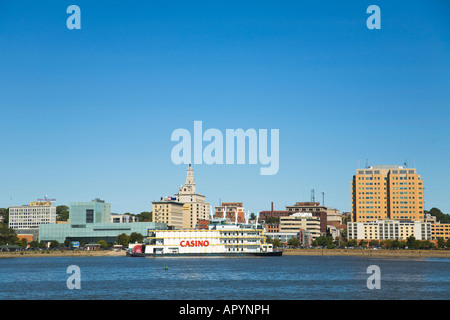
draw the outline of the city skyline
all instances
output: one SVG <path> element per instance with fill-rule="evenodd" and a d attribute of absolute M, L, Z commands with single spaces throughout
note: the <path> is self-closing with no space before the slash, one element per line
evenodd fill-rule
<path fill-rule="evenodd" d="M 0 208 L 25 204 L 47 195 L 60 205 L 100 198 L 111 204 L 111 211 L 116 213 L 151 211 L 152 202 L 166 196 L 173 196 L 184 182 L 187 164 L 175 165 L 171 160 L 171 150 L 177 144 L 171 140 L 171 133 L 181 127 L 193 132 L 194 121 L 202 121 L 204 128 L 216 128 L 224 133 L 228 129 L 279 129 L 279 170 L 274 176 L 260 176 L 260 165 L 193 164 L 197 189 L 213 208 L 223 202 L 243 202 L 246 212 L 268 211 L 273 201 L 275 210 L 282 210 L 298 201 L 309 201 L 314 188 L 316 201 L 322 203 L 322 191 L 325 195 L 325 205 L 346 212 L 351 211 L 350 181 L 356 169 L 371 165 L 407 165 L 416 168 L 424 183 L 424 210 L 436 207 L 450 214 L 450 171 L 445 164 L 450 155 L 450 108 L 450 38 L 449 5 L 443 1 L 415 2 L 364 1 L 300 3 L 293 1 L 279 3 L 253 2 L 139 3 L 139 7 L 114 1 L 102 2 L 75 1 L 81 9 L 81 30 L 68 30 L 66 24 L 68 3 L 50 1 L 43 4 L 18 1 L 0 4 L 0 69 L 0 111 L 2 116 Z M 367 7 L 372 4 L 381 7 L 381 30 L 370 30 L 366 27 Z"/>

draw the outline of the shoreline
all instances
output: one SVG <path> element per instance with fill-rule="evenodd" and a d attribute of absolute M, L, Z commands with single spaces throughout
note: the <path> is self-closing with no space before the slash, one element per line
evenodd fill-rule
<path fill-rule="evenodd" d="M 285 249 L 283 252 L 283 256 L 357 256 L 364 257 L 395 258 L 426 258 L 431 257 L 446 258 L 450 258 L 450 250 L 396 250 L 380 249 L 376 250 L 368 249 Z M 89 250 L 91 251 L 77 250 L 72 251 L 70 250 L 58 250 L 54 251 L 28 251 L 6 252 L 0 252 L 0 258 L 40 257 L 100 257 L 104 256 L 109 257 L 126 257 L 126 251 L 122 250 L 118 252 L 114 250 Z"/>
<path fill-rule="evenodd" d="M 116 252 L 115 250 L 56 250 L 54 251 L 22 251 L 4 252 L 0 252 L 0 258 L 9 258 L 32 257 L 94 257 L 109 256 L 114 257 L 127 256 L 125 251 Z"/>
<path fill-rule="evenodd" d="M 286 249 L 282 252 L 284 256 L 290 256 L 295 255 L 300 256 L 351 256 L 374 257 L 394 257 L 403 258 L 401 257 L 410 258 L 426 258 L 431 257 L 450 258 L 450 250 L 400 250 L 380 249 L 376 250 L 370 249 Z"/>

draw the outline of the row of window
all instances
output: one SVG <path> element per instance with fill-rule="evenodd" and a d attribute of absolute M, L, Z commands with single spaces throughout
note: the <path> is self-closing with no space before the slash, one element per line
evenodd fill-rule
<path fill-rule="evenodd" d="M 377 176 L 367 176 L 363 177 L 360 176 L 359 175 L 358 180 L 381 180 L 382 177 L 385 180 L 388 180 L 388 177 L 386 176 L 383 177 Z M 393 180 L 415 180 L 415 176 L 391 176 L 390 179 Z M 420 180 L 419 178 L 418 180 Z"/>

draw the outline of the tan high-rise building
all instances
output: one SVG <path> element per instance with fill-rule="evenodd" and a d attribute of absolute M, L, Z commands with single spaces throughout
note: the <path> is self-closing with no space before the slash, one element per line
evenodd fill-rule
<path fill-rule="evenodd" d="M 209 203 L 205 203 L 205 196 L 196 192 L 196 186 L 194 178 L 194 174 L 193 169 L 190 164 L 187 170 L 187 175 L 186 180 L 184 185 L 179 188 L 179 192 L 175 196 L 178 202 L 184 203 L 183 212 L 183 217 L 184 221 L 183 224 L 183 228 L 196 228 L 199 220 L 209 220 L 210 216 L 210 208 Z"/>
<path fill-rule="evenodd" d="M 169 227 L 173 227 L 175 229 L 184 229 L 183 222 L 183 203 L 181 203 L 167 198 L 165 199 L 161 199 L 161 201 L 156 201 L 152 202 L 152 206 L 153 218 L 154 222 L 167 224 Z"/>
<path fill-rule="evenodd" d="M 358 169 L 351 182 L 352 215 L 351 216 L 353 222 L 366 222 L 384 219 L 388 219 L 418 221 L 424 221 L 423 181 L 415 168 L 405 168 L 401 166 L 383 165 L 379 165 L 363 169 Z"/>

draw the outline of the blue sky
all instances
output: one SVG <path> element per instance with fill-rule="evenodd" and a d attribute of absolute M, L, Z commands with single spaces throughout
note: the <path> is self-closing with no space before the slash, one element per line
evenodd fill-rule
<path fill-rule="evenodd" d="M 415 165 L 424 180 L 426 209 L 437 207 L 450 214 L 450 126 L 450 4 L 446 1 L 193 1 L 75 1 L 1 1 L 0 6 L 0 113 L 2 131 L 0 137 L 0 207 L 24 204 L 48 194 L 58 205 L 100 197 L 110 203 L 112 211 L 120 213 L 150 211 L 152 201 L 175 193 L 184 181 L 187 165 L 173 165 L 170 156 L 175 143 L 169 139 L 176 128 L 186 128 L 193 133 L 194 120 L 202 120 L 204 129 L 280 129 L 280 168 L 276 176 L 259 175 L 260 165 L 194 165 L 197 188 L 214 207 L 221 201 L 242 201 L 247 209 L 253 212 L 270 209 L 270 202 L 279 210 L 298 201 L 309 201 L 312 188 L 320 202 L 325 191 L 325 204 L 343 211 L 350 211 L 350 181 L 358 166 L 381 164 Z M 77 4 L 81 10 L 81 31 L 66 28 L 67 6 Z M 366 8 L 374 3 L 381 8 L 381 30 L 368 30 Z"/>

